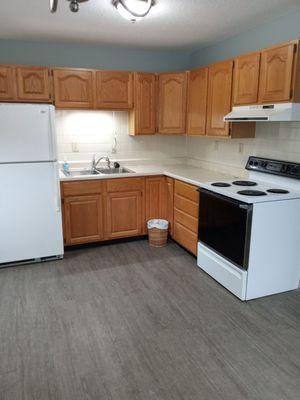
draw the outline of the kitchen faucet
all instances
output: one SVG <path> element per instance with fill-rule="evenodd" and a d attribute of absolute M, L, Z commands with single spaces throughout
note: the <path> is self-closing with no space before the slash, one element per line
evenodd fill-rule
<path fill-rule="evenodd" d="M 99 163 L 102 159 L 105 159 L 107 163 L 107 167 L 110 168 L 111 166 L 111 162 L 108 156 L 104 156 L 100 157 L 97 161 L 94 153 L 92 160 L 92 163 L 91 168 L 94 172 L 96 170 Z"/>

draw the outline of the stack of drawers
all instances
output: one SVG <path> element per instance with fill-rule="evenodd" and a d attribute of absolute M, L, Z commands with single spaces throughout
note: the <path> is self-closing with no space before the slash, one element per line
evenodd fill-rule
<path fill-rule="evenodd" d="M 174 195 L 174 239 L 193 254 L 197 255 L 198 229 L 199 196 L 199 193 L 196 186 L 185 183 L 181 181 L 175 180 Z"/>

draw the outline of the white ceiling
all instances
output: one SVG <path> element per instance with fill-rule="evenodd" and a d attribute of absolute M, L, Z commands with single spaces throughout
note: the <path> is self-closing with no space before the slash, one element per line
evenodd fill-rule
<path fill-rule="evenodd" d="M 200 48 L 222 40 L 294 10 L 299 7 L 299 0 L 156 0 L 156 5 L 144 20 L 133 24 L 123 19 L 113 7 L 110 0 L 89 0 L 81 5 L 79 13 L 75 14 L 69 11 L 69 2 L 65 0 L 59 0 L 58 11 L 54 14 L 49 13 L 49 0 L 2 0 L 0 11 L 0 38 L 45 41 L 75 42 L 123 45 L 150 48 Z"/>

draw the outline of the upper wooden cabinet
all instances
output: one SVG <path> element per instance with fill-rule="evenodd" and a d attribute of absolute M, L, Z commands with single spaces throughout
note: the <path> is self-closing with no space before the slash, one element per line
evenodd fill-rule
<path fill-rule="evenodd" d="M 51 101 L 51 89 L 49 75 L 50 73 L 48 68 L 40 67 L 16 67 L 17 89 L 17 95 L 19 100 L 26 101 L 34 101 L 47 102 Z"/>
<path fill-rule="evenodd" d="M 161 73 L 159 76 L 159 133 L 164 134 L 185 134 L 186 109 L 187 85 L 187 72 L 175 72 L 173 73 Z"/>
<path fill-rule="evenodd" d="M 281 102 L 289 101 L 293 96 L 293 82 L 294 76 L 295 56 L 297 53 L 297 42 L 293 41 L 282 45 L 263 50 L 261 56 L 261 70 L 260 77 L 259 98 L 259 102 L 263 103 L 274 102 Z"/>
<path fill-rule="evenodd" d="M 15 99 L 16 97 L 16 85 L 15 74 L 15 70 L 13 67 L 7 66 L 0 66 L 0 100 L 3 101 L 11 101 Z"/>
<path fill-rule="evenodd" d="M 93 71 L 91 70 L 59 68 L 53 70 L 54 90 L 54 101 L 56 107 L 65 109 L 69 108 L 82 109 L 90 109 L 94 108 L 94 88 Z"/>
<path fill-rule="evenodd" d="M 199 68 L 201 69 L 194 70 L 189 73 L 188 94 L 188 100 L 187 123 L 187 135 L 206 135 L 206 123 L 207 101 L 208 77 L 208 68 Z"/>
<path fill-rule="evenodd" d="M 96 108 L 105 109 L 131 109 L 133 105 L 133 75 L 131 72 L 115 71 L 96 71 Z"/>
<path fill-rule="evenodd" d="M 233 88 L 233 105 L 240 105 L 253 104 L 257 103 L 258 99 L 259 78 L 260 66 L 260 53 L 254 53 L 248 55 L 242 56 L 235 59 L 234 71 Z"/>
<path fill-rule="evenodd" d="M 232 76 L 233 72 L 233 61 L 226 61 L 209 66 L 208 98 L 207 113 L 207 135 L 216 136 L 229 136 L 229 124 L 223 121 L 224 116 L 231 111 Z"/>
<path fill-rule="evenodd" d="M 130 129 L 129 131 L 131 135 L 148 135 L 156 133 L 156 119 L 157 110 L 156 106 L 157 102 L 157 78 L 156 74 L 150 73 L 134 73 L 134 109 L 130 113 Z"/>

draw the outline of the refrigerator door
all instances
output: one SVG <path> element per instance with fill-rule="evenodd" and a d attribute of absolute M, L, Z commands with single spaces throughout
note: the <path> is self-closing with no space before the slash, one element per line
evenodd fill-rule
<path fill-rule="evenodd" d="M 24 164 L 4 164 L 0 165 L 0 180 L 1 184 L 0 195 L 0 266 L 4 263 L 32 260 L 38 258 L 55 256 L 63 254 L 62 222 L 61 218 L 60 197 L 58 176 L 56 163 L 26 163 Z"/>
<path fill-rule="evenodd" d="M 54 118 L 54 106 L 43 104 L 10 104 L 0 103 L 0 163 L 30 162 L 45 161 L 56 161 L 56 141 Z"/>

